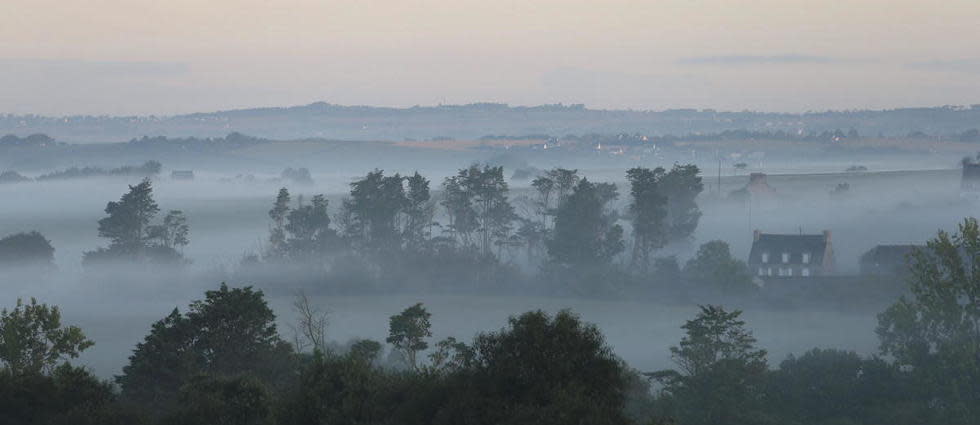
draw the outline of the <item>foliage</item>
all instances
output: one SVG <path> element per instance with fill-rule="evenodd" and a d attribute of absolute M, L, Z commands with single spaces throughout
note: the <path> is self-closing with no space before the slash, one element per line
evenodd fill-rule
<path fill-rule="evenodd" d="M 105 209 L 106 217 L 99 220 L 98 224 L 99 236 L 109 240 L 109 246 L 85 253 L 83 259 L 86 264 L 107 260 L 118 259 L 132 261 L 148 260 L 171 263 L 182 261 L 182 256 L 178 250 L 189 243 L 188 238 L 189 229 L 183 213 L 179 211 L 170 211 L 161 225 L 150 225 L 160 209 L 153 197 L 152 184 L 149 179 L 144 179 L 140 184 L 129 186 L 129 191 L 122 196 L 118 202 L 109 202 Z"/>
<path fill-rule="evenodd" d="M 194 378 L 180 390 L 178 408 L 162 422 L 168 425 L 271 425 L 275 424 L 273 413 L 274 408 L 272 398 L 261 382 L 249 377 L 239 377 L 229 378 L 200 376 Z"/>
<path fill-rule="evenodd" d="M 597 424 L 628 424 L 623 412 L 627 379 L 621 362 L 612 353 L 598 329 L 593 325 L 584 323 L 569 311 L 562 311 L 553 316 L 540 311 L 533 311 L 509 319 L 507 327 L 497 332 L 485 333 L 476 337 L 472 345 L 474 353 L 473 366 L 460 375 L 462 390 L 452 405 L 461 410 L 448 417 L 457 424 L 464 418 L 475 424 L 527 423 L 548 424 L 582 423 Z"/>
<path fill-rule="evenodd" d="M 624 250 L 624 244 L 622 240 L 623 228 L 615 223 L 616 218 L 615 214 L 607 210 L 607 203 L 616 198 L 615 187 L 601 184 L 594 184 L 583 178 L 578 183 L 572 193 L 556 213 L 553 236 L 547 243 L 548 251 L 553 261 L 561 264 L 591 266 L 608 264 L 613 257 Z"/>
<path fill-rule="evenodd" d="M 732 256 L 728 244 L 723 241 L 717 240 L 706 242 L 700 246 L 695 257 L 691 258 L 686 264 L 684 272 L 691 280 L 699 284 L 716 288 L 727 294 L 739 294 L 754 289 L 749 271 L 746 264 Z"/>
<path fill-rule="evenodd" d="M 686 334 L 678 346 L 671 347 L 672 359 L 680 370 L 666 370 L 648 374 L 662 383 L 674 414 L 683 424 L 755 424 L 761 420 L 762 401 L 761 396 L 767 367 L 765 350 L 757 349 L 751 332 L 745 329 L 745 322 L 739 319 L 741 312 L 737 310 L 730 312 L 719 306 L 701 306 L 699 315 L 682 326 Z"/>
<path fill-rule="evenodd" d="M 936 416 L 950 423 L 964 423 L 972 418 L 980 418 L 980 328 L 980 263 L 975 259 L 980 258 L 980 226 L 975 218 L 966 218 L 953 235 L 941 230 L 923 249 L 916 249 L 911 256 L 910 296 L 902 298 L 879 316 L 878 332 L 883 353 L 894 357 L 898 364 L 911 366 L 918 379 L 928 382 Z"/>
<path fill-rule="evenodd" d="M 39 304 L 33 297 L 28 305 L 18 299 L 14 310 L 0 310 L 0 358 L 6 370 L 15 375 L 26 374 L 38 374 L 51 371 L 60 361 L 70 358 L 76 358 L 84 350 L 95 344 L 86 338 L 80 328 L 73 326 L 62 327 L 59 307 Z"/>
<path fill-rule="evenodd" d="M 703 190 L 703 186 L 699 168 L 694 164 L 682 165 L 675 164 L 670 171 L 664 175 L 660 183 L 668 200 L 667 210 L 668 234 L 671 241 L 685 241 L 691 237 L 698 224 L 702 214 L 696 202 L 696 198 Z"/>
<path fill-rule="evenodd" d="M 0 238 L 0 265 L 7 266 L 31 265 L 44 266 L 53 266 L 53 255 L 55 250 L 49 241 L 40 233 L 36 231 L 32 231 L 27 233 L 19 233 Z"/>
<path fill-rule="evenodd" d="M 431 315 L 422 304 L 418 303 L 391 317 L 389 321 L 389 335 L 385 341 L 393 345 L 396 351 L 402 354 L 411 369 L 418 369 L 417 353 L 428 348 L 428 344 L 425 339 L 432 336 L 430 319 Z"/>
<path fill-rule="evenodd" d="M 187 314 L 183 315 L 175 308 L 171 314 L 154 324 L 150 333 L 143 342 L 138 344 L 121 376 L 117 377 L 123 395 L 132 400 L 157 408 L 173 403 L 177 390 L 196 375 L 203 374 L 220 377 L 251 375 L 267 383 L 275 384 L 289 377 L 292 360 L 292 348 L 278 336 L 273 312 L 268 306 L 261 291 L 255 291 L 250 287 L 230 289 L 223 283 L 218 290 L 207 291 L 204 299 L 192 303 Z"/>
<path fill-rule="evenodd" d="M 633 250 L 632 259 L 633 265 L 645 271 L 650 261 L 650 254 L 655 250 L 663 247 L 667 241 L 667 229 L 665 223 L 667 216 L 667 197 L 663 194 L 663 190 L 660 186 L 665 170 L 659 167 L 653 170 L 638 167 L 627 170 L 627 178 L 631 186 L 630 192 L 632 199 L 629 208 L 633 230 Z"/>

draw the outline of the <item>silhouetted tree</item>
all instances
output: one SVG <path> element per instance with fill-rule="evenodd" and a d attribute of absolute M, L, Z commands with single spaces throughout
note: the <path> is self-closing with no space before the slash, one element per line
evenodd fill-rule
<path fill-rule="evenodd" d="M 0 266 L 43 266 L 48 267 L 53 266 L 54 257 L 53 255 L 55 250 L 49 241 L 40 233 L 36 231 L 32 231 L 27 233 L 19 233 L 0 238 Z"/>
<path fill-rule="evenodd" d="M 637 167 L 627 170 L 626 176 L 631 186 L 630 192 L 632 200 L 629 206 L 629 210 L 633 229 L 633 245 L 632 262 L 633 266 L 645 271 L 649 265 L 651 253 L 665 245 L 668 237 L 665 221 L 667 217 L 667 199 L 660 186 L 660 182 L 665 172 L 663 168 L 650 169 Z"/>
<path fill-rule="evenodd" d="M 400 353 L 412 369 L 418 369 L 417 353 L 428 348 L 427 338 L 432 337 L 430 319 L 431 315 L 422 304 L 418 303 L 391 317 L 389 321 L 389 335 L 385 341 L 394 346 L 395 350 Z"/>
<path fill-rule="evenodd" d="M 606 211 L 606 204 L 615 197 L 615 187 L 596 185 L 583 178 L 556 214 L 555 221 L 555 229 L 552 237 L 547 244 L 552 261 L 568 265 L 597 265 L 608 264 L 614 256 L 623 251 L 624 247 L 622 239 L 623 230 L 615 221 L 615 216 Z"/>
<path fill-rule="evenodd" d="M 672 359 L 680 370 L 666 370 L 648 374 L 664 384 L 665 403 L 669 404 L 674 416 L 678 418 L 680 423 L 697 425 L 730 424 L 756 424 L 762 422 L 762 401 L 764 380 L 767 370 L 766 351 L 755 348 L 755 339 L 745 327 L 745 322 L 739 319 L 741 312 L 737 310 L 729 312 L 719 306 L 701 306 L 699 315 L 682 326 L 686 333 L 679 345 L 671 348 Z"/>

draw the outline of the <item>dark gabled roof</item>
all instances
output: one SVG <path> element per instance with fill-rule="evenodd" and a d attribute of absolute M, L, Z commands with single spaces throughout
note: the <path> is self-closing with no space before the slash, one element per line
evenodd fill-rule
<path fill-rule="evenodd" d="M 781 257 L 783 253 L 790 253 L 789 263 L 796 264 L 802 263 L 802 256 L 805 252 L 810 254 L 810 264 L 822 264 L 828 241 L 823 234 L 760 234 L 758 240 L 754 241 L 749 257 L 749 263 L 762 263 L 762 252 L 769 252 L 769 263 L 777 264 L 782 262 Z"/>
<path fill-rule="evenodd" d="M 917 248 L 922 248 L 922 245 L 879 245 L 864 253 L 861 257 L 860 261 L 864 264 L 877 264 L 900 265 L 906 264 L 908 256 Z"/>

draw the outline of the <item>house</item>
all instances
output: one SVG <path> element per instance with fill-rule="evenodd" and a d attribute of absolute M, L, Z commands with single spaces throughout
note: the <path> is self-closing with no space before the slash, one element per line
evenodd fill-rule
<path fill-rule="evenodd" d="M 923 247 L 919 245 L 878 245 L 864 253 L 860 259 L 860 271 L 862 275 L 901 275 L 907 272 L 908 268 L 908 258 L 915 249 Z"/>
<path fill-rule="evenodd" d="M 171 174 L 171 178 L 175 180 L 193 180 L 195 177 L 193 171 L 189 170 L 174 170 Z"/>
<path fill-rule="evenodd" d="M 827 229 L 821 234 L 767 234 L 755 229 L 753 243 L 748 262 L 750 271 L 759 278 L 796 277 L 807 277 L 833 274 L 835 265 L 831 239 L 831 232 Z"/>

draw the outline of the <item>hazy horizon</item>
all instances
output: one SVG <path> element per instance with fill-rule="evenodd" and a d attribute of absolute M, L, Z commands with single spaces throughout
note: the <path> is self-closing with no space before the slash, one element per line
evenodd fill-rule
<path fill-rule="evenodd" d="M 980 40 L 976 24 L 980 14 L 980 3 L 964 0 L 947 1 L 938 6 L 915 1 L 863 0 L 831 5 L 768 0 L 737 4 L 720 0 L 640 2 L 515 2 L 429 1 L 419 2 L 215 1 L 211 2 L 81 1 L 65 4 L 48 0 L 7 0 L 0 9 L 0 113 L 52 115 L 163 115 L 281 105 L 303 105 L 318 101 L 347 105 L 406 106 L 490 102 L 524 105 L 582 103 L 592 108 L 654 110 L 685 108 L 787 112 L 889 108 L 980 103 Z"/>

